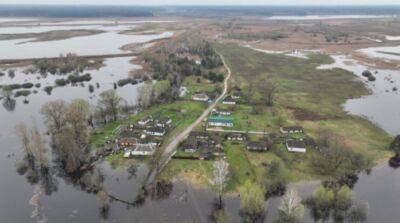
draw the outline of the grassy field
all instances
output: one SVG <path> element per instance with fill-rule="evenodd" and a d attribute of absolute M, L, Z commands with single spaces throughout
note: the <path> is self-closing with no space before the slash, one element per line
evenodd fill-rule
<path fill-rule="evenodd" d="M 303 126 L 307 134 L 312 137 L 317 138 L 322 130 L 328 131 L 335 135 L 343 137 L 345 143 L 348 148 L 363 154 L 373 160 L 375 164 L 386 158 L 391 154 L 386 150 L 392 138 L 384 131 L 367 120 L 356 116 L 349 115 L 342 109 L 342 105 L 347 99 L 359 97 L 369 93 L 363 84 L 352 74 L 341 69 L 327 70 L 319 70 L 315 68 L 321 64 L 332 63 L 330 57 L 323 55 L 312 55 L 309 60 L 276 55 L 272 55 L 254 51 L 250 49 L 233 45 L 217 45 L 219 52 L 223 54 L 233 73 L 232 86 L 238 86 L 245 92 L 251 91 L 256 98 L 261 96 L 257 88 L 258 83 L 270 79 L 277 85 L 276 103 L 273 107 L 258 105 L 254 108 L 251 104 L 227 105 L 219 105 L 219 107 L 231 109 L 235 124 L 234 129 L 243 130 L 255 130 L 273 132 L 278 132 L 280 125 L 287 124 Z M 225 143 L 224 146 L 227 159 L 230 165 L 231 175 L 228 190 L 236 190 L 245 180 L 250 179 L 261 182 L 267 167 L 272 161 L 280 162 L 286 179 L 292 182 L 303 180 L 324 179 L 328 176 L 318 175 L 310 164 L 316 151 L 309 149 L 306 154 L 300 154 L 288 153 L 283 144 L 277 144 L 275 150 L 281 150 L 277 152 L 258 153 L 246 151 L 244 144 L 237 144 Z M 187 161 L 173 161 L 168 166 L 168 171 L 175 170 L 175 174 L 188 172 L 198 178 L 212 176 L 212 169 L 202 168 L 198 171 L 192 165 L 200 165 L 198 161 L 185 167 Z"/>
<path fill-rule="evenodd" d="M 224 56 L 233 73 L 233 84 L 242 88 L 245 92 L 251 89 L 257 92 L 257 83 L 270 79 L 277 85 L 276 104 L 271 108 L 262 108 L 266 111 L 274 108 L 276 115 L 283 115 L 287 123 L 303 126 L 308 134 L 314 137 L 318 137 L 318 133 L 323 129 L 330 131 L 336 135 L 343 137 L 347 146 L 370 157 L 376 162 L 390 155 L 386 150 L 392 138 L 381 129 L 364 119 L 349 115 L 342 109 L 342 105 L 347 99 L 360 97 L 369 93 L 363 83 L 357 79 L 355 75 L 341 69 L 325 70 L 315 69 L 321 64 L 333 62 L 329 56 L 319 54 L 310 56 L 310 59 L 304 59 L 263 53 L 235 45 L 224 45 L 220 44 L 216 47 Z M 271 121 L 267 112 L 264 121 L 257 119 L 258 125 L 265 125 L 272 129 L 278 129 L 276 122 Z"/>

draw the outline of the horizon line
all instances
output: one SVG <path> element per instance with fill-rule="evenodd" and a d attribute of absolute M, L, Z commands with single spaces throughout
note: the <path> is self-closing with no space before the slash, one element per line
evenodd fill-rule
<path fill-rule="evenodd" d="M 0 3 L 0 6 L 85 6 L 111 6 L 118 7 L 116 6 L 149 7 L 185 7 L 189 6 L 194 7 L 233 7 L 238 6 L 243 7 L 255 7 L 259 6 L 270 7 L 371 7 L 375 6 L 383 7 L 400 6 L 400 3 L 386 4 L 303 4 L 299 5 L 293 4 L 224 4 L 166 4 L 88 4 L 90 3 L 84 4 L 60 4 L 54 3 L 56 4 L 47 3 L 43 4 L 41 3 L 37 4 L 27 3 Z"/>

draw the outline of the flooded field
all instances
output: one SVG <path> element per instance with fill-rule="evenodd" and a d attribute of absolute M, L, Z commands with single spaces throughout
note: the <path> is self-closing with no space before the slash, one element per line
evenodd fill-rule
<path fill-rule="evenodd" d="M 350 59 L 345 56 L 337 56 L 332 56 L 336 63 L 320 66 L 319 69 L 327 69 L 340 68 L 351 72 L 358 76 L 368 87 L 373 93 L 362 98 L 349 100 L 344 106 L 345 110 L 353 114 L 359 115 L 367 118 L 381 127 L 385 130 L 393 135 L 400 134 L 400 108 L 398 102 L 400 102 L 400 95 L 397 89 L 400 87 L 400 71 L 396 70 L 371 69 L 365 65 L 361 65 L 358 61 Z M 376 81 L 371 82 L 361 75 L 364 70 L 371 70 L 376 78 Z"/>
<path fill-rule="evenodd" d="M 392 16 L 380 15 L 308 15 L 304 16 L 272 16 L 267 18 L 267 19 L 272 20 L 318 20 L 337 19 L 362 19 L 381 18 L 390 17 Z"/>
<path fill-rule="evenodd" d="M 171 32 L 165 32 L 160 34 L 150 35 L 129 35 L 119 34 L 120 31 L 129 30 L 132 26 L 95 26 L 90 29 L 98 29 L 106 31 L 106 32 L 95 35 L 85 36 L 61 40 L 38 42 L 29 42 L 33 39 L 27 39 L 5 40 L 0 41 L 0 51 L 9 53 L 0 55 L 0 59 L 21 59 L 32 58 L 55 57 L 59 56 L 60 54 L 73 53 L 80 55 L 80 56 L 93 55 L 116 54 L 125 52 L 120 49 L 120 48 L 125 45 L 133 43 L 145 43 L 154 40 L 170 37 L 174 34 Z M 36 27 L 32 28 L 24 27 L 19 27 L 15 28 L 0 28 L 0 33 L 20 33 L 29 32 L 38 33 L 42 32 L 41 30 L 49 31 L 54 30 L 50 27 Z M 72 30 L 77 29 L 76 27 L 52 27 L 58 30 Z"/>
<path fill-rule="evenodd" d="M 23 74 L 24 67 L 15 68 L 15 77 L 5 76 L 0 77 L 0 84 L 25 83 L 41 84 L 33 89 L 38 91 L 26 97 L 16 98 L 16 105 L 11 109 L 0 108 L 0 135 L 2 155 L 0 157 L 0 198 L 0 215 L 4 222 L 98 222 L 104 220 L 111 222 L 211 222 L 209 217 L 212 213 L 215 194 L 211 190 L 196 188 L 186 182 L 178 180 L 167 185 L 163 193 L 149 195 L 144 203 L 133 203 L 147 173 L 147 167 L 138 161 L 133 172 L 122 168 L 114 169 L 106 162 L 101 162 L 96 170 L 104 177 L 103 185 L 109 194 L 118 198 L 112 201 L 108 211 L 101 210 L 101 202 L 95 194 L 87 192 L 72 180 L 55 174 L 54 179 L 46 185 L 30 182 L 16 172 L 15 163 L 20 156 L 20 144 L 14 132 L 15 124 L 20 122 L 31 123 L 34 119 L 42 132 L 46 131 L 39 111 L 41 106 L 48 101 L 59 99 L 69 101 L 76 98 L 84 98 L 95 106 L 100 92 L 113 88 L 115 82 L 128 76 L 130 71 L 139 67 L 131 63 L 132 57 L 105 58 L 104 66 L 97 70 L 84 71 L 91 74 L 92 79 L 83 85 L 56 87 L 49 96 L 42 88 L 52 85 L 61 76 L 49 75 L 45 78 L 38 74 Z M 119 34 L 120 31 L 135 28 L 134 23 L 141 23 L 145 21 L 120 20 L 117 25 L 98 25 L 102 24 L 115 24 L 115 21 L 105 20 L 90 20 L 84 21 L 48 22 L 48 26 L 0 27 L 0 34 L 15 33 L 38 33 L 56 30 L 77 29 L 97 29 L 106 31 L 105 33 L 56 41 L 19 43 L 29 40 L 12 40 L 0 41 L 0 52 L 7 52 L 0 55 L 0 59 L 14 59 L 52 57 L 71 52 L 80 55 L 115 54 L 123 52 L 119 47 L 132 43 L 143 43 L 172 36 L 173 32 L 167 32 L 157 35 L 127 35 Z M 369 68 L 343 56 L 333 56 L 335 63 L 318 67 L 322 69 L 341 68 L 352 72 L 368 85 L 373 94 L 361 98 L 348 101 L 343 107 L 352 114 L 364 116 L 371 120 L 393 135 L 400 133 L 400 96 L 393 88 L 400 88 L 400 71 L 371 69 L 376 77 L 376 82 L 368 82 L 360 73 Z M 398 210 L 400 191 L 400 173 L 383 164 L 372 170 L 371 175 L 361 174 L 355 188 L 356 197 L 368 202 L 370 206 L 367 222 L 374 223 L 379 222 L 396 223 L 400 217 Z M 241 222 L 240 209 L 240 198 L 235 194 L 225 197 L 226 209 L 231 222 Z M 128 85 L 117 88 L 117 92 L 130 105 L 136 104 L 137 91 L 138 85 Z M 278 212 L 280 198 L 271 198 L 269 202 L 264 223 L 272 223 Z M 294 185 L 304 198 L 310 195 L 319 182 L 302 182 Z M 306 59 L 309 51 L 262 51 L 266 53 L 278 53 Z M 307 209 L 303 223 L 314 222 Z M 46 194 L 42 191 L 45 186 L 51 188 L 50 193 Z M 95 86 L 94 92 L 89 92 L 88 84 Z M 317 16 L 307 19 L 325 19 Z M 24 99 L 28 100 L 29 104 L 24 104 Z"/>

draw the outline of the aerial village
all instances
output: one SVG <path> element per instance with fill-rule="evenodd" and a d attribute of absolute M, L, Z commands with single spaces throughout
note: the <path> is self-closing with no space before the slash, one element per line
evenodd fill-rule
<path fill-rule="evenodd" d="M 196 130 L 191 132 L 185 141 L 180 144 L 173 157 L 175 159 L 184 159 L 211 160 L 217 157 L 224 157 L 224 142 L 228 141 L 235 144 L 241 145 L 251 152 L 268 152 L 274 144 L 282 144 L 288 152 L 297 153 L 307 153 L 307 148 L 314 147 L 315 143 L 306 134 L 301 126 L 281 126 L 277 134 L 263 131 L 236 129 L 234 115 L 236 106 L 240 106 L 244 101 L 242 92 L 236 91 L 227 96 L 217 104 L 210 114 Z M 113 146 L 112 153 L 123 153 L 124 158 L 131 158 L 141 156 L 152 156 L 165 140 L 167 133 L 173 129 L 175 125 L 170 117 L 164 116 L 155 117 L 153 116 L 146 116 L 135 122 L 118 127 L 117 137 L 114 141 Z M 190 99 L 195 102 L 209 104 L 213 102 L 213 97 L 204 92 L 193 93 Z M 186 94 L 186 90 L 181 94 Z"/>

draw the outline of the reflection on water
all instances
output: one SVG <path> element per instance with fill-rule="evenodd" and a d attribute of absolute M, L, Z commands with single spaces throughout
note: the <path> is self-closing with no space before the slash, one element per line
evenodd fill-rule
<path fill-rule="evenodd" d="M 378 58 L 386 60 L 400 60 L 400 46 L 396 46 L 394 47 L 374 47 L 366 48 L 358 50 L 358 52 L 360 52 L 372 58 Z"/>
<path fill-rule="evenodd" d="M 369 69 L 369 67 L 360 64 L 355 60 L 347 58 L 344 56 L 337 55 L 331 57 L 336 61 L 332 64 L 322 65 L 318 69 L 327 69 L 340 68 L 352 72 L 365 82 L 365 83 L 372 92 L 372 94 L 356 99 L 348 100 L 344 106 L 345 110 L 357 115 L 363 116 L 376 123 L 392 135 L 400 134 L 400 94 L 393 90 L 400 87 L 400 71 L 395 70 L 373 69 L 371 70 L 376 78 L 376 81 L 372 82 L 368 82 L 365 77 L 362 77 L 362 72 Z"/>
<path fill-rule="evenodd" d="M 267 19 L 272 20 L 317 20 L 336 19 L 360 19 L 377 18 L 381 18 L 390 17 L 392 16 L 380 15 L 307 15 L 305 16 L 272 16 L 267 18 Z"/>
<path fill-rule="evenodd" d="M 0 52 L 7 52 L 7 54 L 1 54 L 0 59 L 18 59 L 52 57 L 57 57 L 61 54 L 74 53 L 80 55 L 80 56 L 95 55 L 116 54 L 125 52 L 119 48 L 125 45 L 132 43 L 144 43 L 152 40 L 164 38 L 172 36 L 172 32 L 165 32 L 161 34 L 147 35 L 128 35 L 118 34 L 118 31 L 112 31 L 95 35 L 79 37 L 69 39 L 53 41 L 39 42 L 27 42 L 31 39 L 8 40 L 0 41 Z M 26 42 L 23 45 L 19 43 Z"/>

